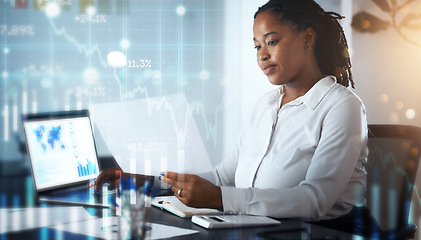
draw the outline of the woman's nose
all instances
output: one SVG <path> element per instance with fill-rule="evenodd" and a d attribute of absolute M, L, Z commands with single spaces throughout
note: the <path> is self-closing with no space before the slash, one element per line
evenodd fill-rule
<path fill-rule="evenodd" d="M 270 56 L 266 48 L 264 47 L 263 47 L 258 51 L 257 55 L 258 53 L 258 60 L 261 61 L 265 61 L 269 59 L 270 57 Z"/>

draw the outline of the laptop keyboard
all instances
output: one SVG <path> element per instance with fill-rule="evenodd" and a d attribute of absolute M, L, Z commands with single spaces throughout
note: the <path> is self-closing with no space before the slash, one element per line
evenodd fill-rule
<path fill-rule="evenodd" d="M 115 190 L 113 191 L 104 190 L 98 194 L 94 194 L 94 188 L 88 188 L 87 185 L 78 186 L 72 187 L 68 189 L 56 190 L 43 194 L 45 200 L 57 200 L 65 202 L 84 203 L 94 204 L 110 203 L 115 202 Z"/>

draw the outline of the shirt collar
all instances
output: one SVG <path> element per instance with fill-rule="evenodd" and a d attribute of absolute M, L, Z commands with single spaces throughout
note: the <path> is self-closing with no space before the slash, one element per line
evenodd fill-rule
<path fill-rule="evenodd" d="M 320 80 L 303 96 L 302 100 L 305 105 L 311 109 L 314 110 L 319 104 L 326 95 L 333 87 L 337 82 L 335 77 L 331 76 L 326 76 Z"/>
<path fill-rule="evenodd" d="M 337 82 L 335 77 L 331 76 L 326 76 L 318 81 L 306 94 L 300 97 L 289 103 L 291 105 L 297 105 L 304 104 L 311 109 L 314 110 L 322 100 L 324 97 Z M 280 106 L 282 100 L 282 96 L 286 93 L 283 85 L 281 85 L 279 89 L 275 92 L 269 100 L 268 102 L 272 107 L 276 103 L 277 106 Z"/>

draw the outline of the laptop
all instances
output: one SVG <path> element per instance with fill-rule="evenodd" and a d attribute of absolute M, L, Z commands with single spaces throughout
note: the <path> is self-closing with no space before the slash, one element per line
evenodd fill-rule
<path fill-rule="evenodd" d="M 36 196 L 40 202 L 71 204 L 86 206 L 91 206 L 110 207 L 114 199 L 113 192 L 105 190 L 98 194 L 94 194 L 94 188 L 87 186 L 100 174 L 100 164 L 98 160 L 92 128 L 89 112 L 88 110 L 80 110 L 76 111 L 54 112 L 30 114 L 23 114 L 22 119 L 28 155 Z"/>

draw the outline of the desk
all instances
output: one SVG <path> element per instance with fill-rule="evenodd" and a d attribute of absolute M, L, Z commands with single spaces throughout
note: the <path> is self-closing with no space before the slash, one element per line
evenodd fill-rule
<path fill-rule="evenodd" d="M 190 219 L 182 219 L 170 213 L 155 207 L 151 207 L 148 214 L 150 217 L 149 221 L 155 223 L 173 226 L 183 228 L 196 230 L 200 233 L 177 238 L 174 239 L 271 239 L 287 239 L 296 238 L 300 239 L 300 232 L 284 233 L 276 234 L 276 238 L 272 238 L 267 233 L 274 231 L 284 231 L 296 229 L 305 229 L 301 239 L 363 239 L 363 238 L 345 233 L 322 227 L 295 219 L 290 219 L 282 220 L 282 224 L 278 226 L 274 226 L 247 228 L 223 229 L 216 229 L 208 230 L 192 223 Z M 21 176 L 0 176 L 0 207 L 36 207 L 41 205 L 36 202 L 32 187 L 32 181 L 30 177 L 25 174 Z M 76 234 L 56 230 L 45 227 L 21 232 L 9 233 L 0 235 L 0 240 L 23 239 L 94 239 L 94 238 Z M 107 211 L 110 211 L 97 208 L 84 208 L 91 214 L 102 218 L 104 214 L 109 215 L 113 215 Z M 286 234 L 293 234 L 293 237 Z M 43 203 L 42 206 L 47 206 Z"/>
<path fill-rule="evenodd" d="M 216 229 L 208 230 L 194 224 L 188 219 L 183 219 L 154 207 L 152 207 L 149 212 L 151 216 L 150 222 L 158 223 L 183 228 L 196 230 L 200 233 L 174 238 L 175 239 L 259 239 L 342 239 L 364 239 L 348 234 L 307 223 L 294 219 L 283 220 L 281 225 L 276 227 L 272 226 L 264 227 L 246 228 L 224 229 Z M 41 228 L 30 230 L 0 235 L 0 239 L 43 239 L 96 239 L 94 238 L 67 232 L 63 232 L 48 228 Z M 277 238 L 270 238 L 271 235 L 263 235 L 273 231 L 287 231 L 285 232 L 280 232 L 274 235 Z M 287 230 L 298 229 L 300 228 L 305 229 L 305 232 L 300 233 L 296 231 L 288 233 Z"/>

